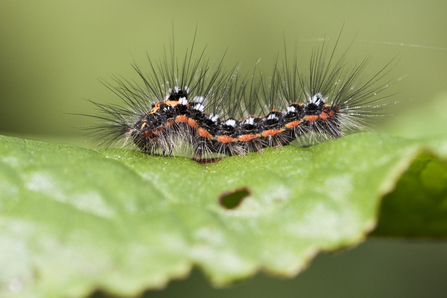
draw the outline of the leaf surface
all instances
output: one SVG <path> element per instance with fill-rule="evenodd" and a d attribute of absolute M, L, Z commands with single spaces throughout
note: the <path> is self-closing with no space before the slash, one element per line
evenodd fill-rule
<path fill-rule="evenodd" d="M 148 288 L 163 287 L 170 279 L 186 275 L 194 265 L 200 266 L 215 284 L 222 285 L 247 277 L 260 270 L 291 277 L 303 269 L 319 251 L 335 250 L 360 243 L 376 225 L 382 196 L 388 193 L 383 205 L 384 210 L 376 235 L 384 235 L 445 237 L 447 233 L 445 222 L 445 185 L 447 169 L 441 158 L 447 157 L 447 138 L 428 141 L 411 141 L 373 133 L 361 133 L 307 148 L 288 146 L 242 157 L 227 157 L 215 163 L 202 165 L 186 158 L 149 156 L 138 152 L 121 150 L 93 150 L 0 136 L 0 293 L 2 297 L 83 297 L 98 288 L 117 295 L 134 295 Z M 406 220 L 396 225 L 393 214 L 408 214 L 408 208 L 399 209 L 401 205 L 410 206 L 424 218 L 430 218 L 434 208 L 415 208 L 420 205 L 439 205 L 439 222 L 428 227 L 420 226 L 417 232 Z M 402 192 L 402 183 L 410 183 L 414 189 Z M 411 181 L 416 175 L 422 179 L 419 185 Z M 416 231 L 409 234 L 404 229 Z"/>

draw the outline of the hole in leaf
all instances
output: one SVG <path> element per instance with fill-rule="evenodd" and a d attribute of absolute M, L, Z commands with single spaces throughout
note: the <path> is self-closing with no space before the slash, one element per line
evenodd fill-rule
<path fill-rule="evenodd" d="M 219 198 L 219 202 L 221 206 L 227 209 L 233 209 L 237 207 L 241 204 L 242 200 L 250 195 L 250 191 L 249 188 L 243 187 L 245 188 L 242 188 L 227 192 L 223 193 Z"/>

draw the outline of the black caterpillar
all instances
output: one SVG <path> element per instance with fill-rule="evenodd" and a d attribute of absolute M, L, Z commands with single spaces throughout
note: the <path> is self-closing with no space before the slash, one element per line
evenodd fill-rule
<path fill-rule="evenodd" d="M 221 62 L 213 72 L 203 58 L 203 52 L 193 61 L 193 51 L 187 51 L 182 64 L 177 63 L 173 56 L 171 61 L 164 61 L 156 65 L 150 61 L 151 71 L 146 75 L 139 67 L 133 66 L 145 84 L 139 85 L 125 81 L 117 80 L 118 87 L 108 87 L 126 103 L 125 107 L 97 103 L 93 102 L 101 111 L 103 115 L 93 116 L 102 120 L 102 124 L 92 128 L 101 144 L 109 145 L 120 140 L 125 144 L 132 143 L 145 153 L 171 156 L 178 145 L 186 141 L 193 146 L 195 160 L 211 158 L 217 154 L 234 155 L 244 155 L 251 152 L 262 152 L 266 146 L 279 148 L 296 140 L 301 142 L 316 141 L 318 136 L 324 140 L 339 138 L 347 133 L 364 130 L 367 126 L 367 120 L 375 116 L 382 115 L 379 109 L 387 104 L 380 104 L 385 97 L 377 95 L 389 86 L 377 84 L 383 76 L 388 64 L 373 76 L 365 80 L 359 77 L 368 59 L 347 70 L 343 58 L 334 63 L 335 47 L 326 61 L 324 46 L 312 52 L 309 75 L 305 76 L 298 72 L 297 62 L 291 68 L 286 58 L 281 68 L 275 67 L 270 80 L 267 80 L 257 72 L 250 80 L 242 79 L 236 68 L 230 71 L 224 71 Z"/>

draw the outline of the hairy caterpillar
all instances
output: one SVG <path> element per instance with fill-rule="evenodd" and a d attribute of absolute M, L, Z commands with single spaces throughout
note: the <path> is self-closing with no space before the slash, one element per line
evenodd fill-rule
<path fill-rule="evenodd" d="M 221 61 L 213 71 L 203 56 L 203 51 L 193 60 L 194 43 L 181 62 L 177 62 L 172 52 L 171 58 L 155 64 L 149 59 L 151 69 L 145 74 L 138 66 L 133 66 L 143 82 L 141 85 L 117 79 L 117 87 L 108 87 L 125 102 L 125 106 L 107 105 L 94 102 L 102 115 L 92 116 L 101 120 L 101 124 L 92 128 L 99 143 L 108 146 L 116 142 L 131 143 L 145 153 L 171 156 L 180 143 L 188 142 L 194 150 L 193 159 L 198 160 L 213 157 L 217 154 L 242 155 L 253 152 L 262 152 L 267 147 L 282 147 L 296 140 L 302 144 L 339 138 L 348 133 L 365 130 L 369 118 L 383 114 L 379 110 L 385 97 L 377 95 L 389 86 L 378 84 L 388 64 L 377 73 L 365 79 L 361 75 L 368 58 L 351 68 L 346 67 L 344 56 L 335 62 L 334 54 L 339 40 L 327 57 L 324 45 L 314 50 L 311 56 L 309 74 L 304 76 L 300 71 L 296 61 L 291 65 L 286 57 L 281 65 L 276 65 L 269 79 L 257 71 L 248 81 L 240 75 L 236 67 L 228 71 L 224 70 Z"/>

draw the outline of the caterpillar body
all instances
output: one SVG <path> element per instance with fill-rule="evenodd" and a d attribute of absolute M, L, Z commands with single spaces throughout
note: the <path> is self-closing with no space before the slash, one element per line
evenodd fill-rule
<path fill-rule="evenodd" d="M 93 117 L 101 119 L 101 124 L 92 128 L 99 142 L 108 146 L 116 142 L 132 144 L 144 153 L 171 156 L 180 145 L 185 142 L 193 146 L 193 159 L 198 160 L 214 157 L 218 154 L 230 155 L 243 155 L 253 152 L 263 152 L 266 147 L 279 148 L 296 140 L 302 144 L 339 138 L 348 133 L 364 130 L 368 127 L 368 120 L 376 116 L 383 115 L 380 108 L 386 105 L 381 102 L 387 97 L 378 94 L 389 86 L 380 84 L 388 64 L 375 74 L 365 79 L 361 75 L 368 59 L 348 69 L 344 57 L 334 62 L 335 46 L 326 60 L 324 45 L 312 52 L 309 75 L 302 75 L 295 60 L 291 67 L 286 58 L 281 66 L 276 65 L 268 80 L 258 71 L 248 80 L 241 77 L 236 67 L 229 71 L 223 70 L 222 60 L 213 71 L 204 59 L 202 51 L 197 59 L 193 60 L 193 50 L 187 51 L 182 62 L 178 63 L 174 56 L 158 64 L 150 63 L 150 73 L 145 73 L 138 67 L 133 65 L 144 84 L 139 85 L 130 81 L 116 80 L 118 86 L 109 88 L 124 101 L 125 106 L 108 105 L 93 102 L 102 114 Z"/>

